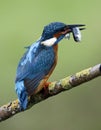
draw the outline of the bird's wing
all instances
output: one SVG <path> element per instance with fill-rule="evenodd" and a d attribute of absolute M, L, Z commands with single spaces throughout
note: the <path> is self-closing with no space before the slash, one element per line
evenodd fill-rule
<path fill-rule="evenodd" d="M 31 47 L 27 48 L 27 50 L 23 56 L 20 60 L 20 61 L 17 68 L 16 77 L 16 81 L 14 82 L 21 81 L 26 77 L 27 77 L 29 73 L 31 70 L 30 66 L 31 66 L 28 56 L 28 55 L 30 48 Z M 33 59 L 35 57 L 33 54 Z M 33 49 L 34 51 L 34 46 Z"/>
<path fill-rule="evenodd" d="M 54 63 L 54 59 L 55 55 L 54 56 L 54 51 L 51 47 L 51 49 L 45 49 L 41 48 L 41 49 L 39 48 L 38 50 L 38 45 L 34 45 L 31 54 L 29 54 L 30 50 L 30 49 L 27 51 L 20 61 L 19 65 L 18 66 L 16 79 L 16 83 L 18 81 L 24 80 L 25 82 L 26 87 L 27 89 L 32 91 L 38 86 L 40 82 L 50 71 Z M 32 56 L 28 58 L 27 56 L 30 55 Z M 29 59 L 30 58 L 32 59 Z"/>

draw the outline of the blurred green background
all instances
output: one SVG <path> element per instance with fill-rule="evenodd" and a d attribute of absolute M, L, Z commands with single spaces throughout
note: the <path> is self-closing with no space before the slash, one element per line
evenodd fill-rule
<path fill-rule="evenodd" d="M 70 0 L 61 0 L 63 1 L 55 0 L 50 1 L 46 0 L 0 0 L 0 106 L 8 102 L 17 98 L 14 89 L 14 84 L 16 69 L 19 60 L 22 55 L 25 51 L 24 46 L 28 46 L 37 40 L 41 34 L 44 26 L 51 22 L 58 21 L 63 22 L 69 24 L 86 24 L 86 30 L 82 32 L 82 42 L 79 44 L 74 42 L 73 37 L 69 40 L 62 40 L 59 46 L 59 55 L 58 64 L 55 70 L 50 79 L 50 81 L 58 80 L 67 76 L 75 73 L 88 67 L 93 66 L 101 62 L 101 8 L 101 0 L 78 0 L 74 1 Z M 0 130 L 47 130 L 101 130 L 101 78 L 98 78 L 91 81 L 69 91 L 60 94 L 36 105 L 29 110 L 25 112 L 18 114 L 11 118 L 1 123 L 0 124 Z"/>

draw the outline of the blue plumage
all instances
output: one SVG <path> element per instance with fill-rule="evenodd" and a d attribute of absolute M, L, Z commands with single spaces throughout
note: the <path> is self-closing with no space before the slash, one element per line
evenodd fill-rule
<path fill-rule="evenodd" d="M 54 34 L 58 32 L 66 26 L 64 23 L 56 22 L 54 22 L 44 27 L 44 29 L 41 38 L 36 42 L 29 47 L 28 47 L 26 52 L 22 58 L 21 59 L 18 65 L 17 70 L 15 84 L 15 89 L 18 96 L 19 101 L 20 103 L 21 109 L 25 109 L 27 108 L 28 100 L 28 96 L 32 94 L 39 85 L 40 83 L 44 78 L 49 73 L 53 66 L 55 62 L 55 52 L 53 46 L 47 47 L 49 46 L 42 45 L 41 42 L 54 37 Z M 55 44 L 61 40 L 64 36 L 64 35 L 57 38 L 57 42 L 53 43 Z"/>
<path fill-rule="evenodd" d="M 47 75 L 52 66 L 54 62 L 54 51 L 52 47 L 48 48 L 44 46 L 40 45 L 39 46 L 40 42 L 40 41 L 35 42 L 37 43 L 32 44 L 25 54 L 24 55 L 20 61 L 17 69 L 16 82 L 16 91 L 21 105 L 22 105 L 21 107 L 25 109 L 27 106 L 27 96 L 32 94 L 33 92 L 39 84 L 42 79 L 43 79 L 45 75 Z M 24 85 L 26 84 L 26 86 Z M 25 81 L 25 84 L 24 83 Z"/>
<path fill-rule="evenodd" d="M 50 24 L 46 26 L 45 25 L 42 35 L 42 40 L 44 40 L 52 38 L 54 34 L 58 32 L 63 30 L 64 28 L 65 26 L 66 28 L 66 24 L 59 22 L 54 22 Z"/>
<path fill-rule="evenodd" d="M 26 87 L 24 85 L 24 80 L 20 81 L 18 81 L 15 83 L 16 87 L 15 89 L 18 96 L 18 97 L 20 104 L 21 109 L 26 109 L 28 101 L 28 97 L 27 99 L 28 95 L 28 92 L 27 94 Z"/>

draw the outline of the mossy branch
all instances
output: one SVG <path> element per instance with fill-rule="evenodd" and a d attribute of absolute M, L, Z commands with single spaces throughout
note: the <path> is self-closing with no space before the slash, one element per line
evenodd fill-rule
<path fill-rule="evenodd" d="M 50 83 L 46 90 L 44 89 L 37 94 L 35 95 L 30 96 L 28 99 L 29 103 L 28 102 L 28 106 L 26 110 L 30 109 L 31 107 L 37 103 L 39 103 L 39 102 L 44 100 L 63 91 L 65 91 L 73 88 L 76 87 L 81 84 L 91 80 L 99 76 L 101 76 L 101 64 L 99 64 L 97 65 L 89 68 L 79 72 L 73 75 L 72 75 L 60 80 L 61 81 L 57 81 Z M 2 121 L 7 119 L 18 113 L 23 112 L 20 109 L 20 105 L 18 101 L 19 100 L 15 100 L 13 101 L 12 101 L 7 104 L 0 107 L 0 121 Z"/>

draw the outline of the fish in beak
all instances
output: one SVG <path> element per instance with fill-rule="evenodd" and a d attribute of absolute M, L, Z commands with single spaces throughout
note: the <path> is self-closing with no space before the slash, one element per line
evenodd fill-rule
<path fill-rule="evenodd" d="M 67 25 L 66 28 L 68 29 L 68 33 L 66 33 L 65 38 L 71 39 L 70 38 L 70 33 L 74 34 L 73 35 L 73 37 L 76 42 L 80 42 L 81 40 L 81 30 L 82 30 L 86 29 L 83 27 L 86 25 L 82 24 L 75 24 L 71 25 Z"/>

